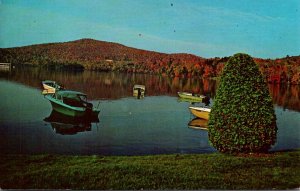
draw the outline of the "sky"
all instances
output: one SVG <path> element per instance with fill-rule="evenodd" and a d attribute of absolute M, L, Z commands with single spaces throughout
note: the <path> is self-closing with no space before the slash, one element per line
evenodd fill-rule
<path fill-rule="evenodd" d="M 265 58 L 281 58 L 287 56 L 300 56 L 300 0 L 294 0 L 0 0 L 0 48 L 16 47 L 35 44 L 71 41 L 86 38 L 119 43 L 130 47 L 166 53 L 188 53 L 207 58 L 230 56 L 239 52 L 246 53 L 254 57 Z"/>

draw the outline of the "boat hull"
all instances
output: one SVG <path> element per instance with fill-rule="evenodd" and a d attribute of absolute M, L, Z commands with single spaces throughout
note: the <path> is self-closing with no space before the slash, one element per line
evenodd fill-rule
<path fill-rule="evenodd" d="M 197 107 L 189 107 L 190 110 L 192 114 L 199 118 L 205 119 L 207 120 L 209 119 L 210 109 Z"/>
<path fill-rule="evenodd" d="M 45 97 L 49 100 L 52 106 L 53 110 L 59 113 L 69 116 L 75 117 L 90 116 L 98 116 L 100 110 L 92 109 L 94 110 L 88 110 L 84 107 L 76 107 L 70 106 L 54 99 L 50 96 L 46 95 Z"/>
<path fill-rule="evenodd" d="M 198 96 L 191 94 L 193 93 L 182 92 L 178 92 L 178 96 L 183 99 L 188 100 L 192 100 L 196 101 L 201 102 L 205 99 L 205 96 L 200 95 L 200 97 L 198 94 Z"/>
<path fill-rule="evenodd" d="M 65 115 L 74 117 L 79 116 L 84 116 L 85 114 L 85 109 L 83 108 L 70 108 L 65 106 L 52 101 L 50 101 L 53 109 L 55 111 Z"/>

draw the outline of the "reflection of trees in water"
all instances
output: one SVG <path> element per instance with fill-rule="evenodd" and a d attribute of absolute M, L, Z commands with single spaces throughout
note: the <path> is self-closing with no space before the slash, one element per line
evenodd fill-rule
<path fill-rule="evenodd" d="M 9 76 L 5 75 L 6 76 L 0 75 L 2 77 L 34 87 L 39 88 L 41 87 L 41 81 L 46 79 L 50 80 L 54 80 L 63 85 L 68 89 L 80 91 L 86 93 L 89 99 L 116 99 L 124 97 L 131 97 L 134 84 L 141 84 L 146 86 L 146 91 L 145 96 L 167 95 L 176 96 L 178 91 L 185 91 L 202 94 L 209 95 L 210 97 L 214 97 L 216 92 L 217 84 L 215 80 L 195 78 L 181 78 L 177 77 L 173 78 L 155 75 L 143 74 L 120 73 L 112 72 L 100 72 L 86 71 L 80 72 L 47 70 L 39 67 L 34 68 L 32 67 L 21 67 L 15 69 Z M 296 85 L 287 86 L 283 85 L 273 85 L 269 84 L 269 89 L 273 99 L 276 104 L 282 107 L 300 111 L 300 87 Z"/>
<path fill-rule="evenodd" d="M 273 102 L 280 106 L 281 106 L 286 109 L 290 109 L 298 111 L 300 111 L 300 87 L 297 85 L 290 85 L 292 86 L 273 84 L 269 84 L 269 90 L 273 99 Z"/>

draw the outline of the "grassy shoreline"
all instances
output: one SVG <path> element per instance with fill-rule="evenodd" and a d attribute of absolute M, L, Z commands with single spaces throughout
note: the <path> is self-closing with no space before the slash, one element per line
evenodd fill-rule
<path fill-rule="evenodd" d="M 300 187 L 300 150 L 295 151 L 277 152 L 262 155 L 232 156 L 217 153 L 209 154 L 165 155 L 133 156 L 73 156 L 51 155 L 0 155 L 0 188 L 3 189 L 101 189 L 292 189 Z"/>

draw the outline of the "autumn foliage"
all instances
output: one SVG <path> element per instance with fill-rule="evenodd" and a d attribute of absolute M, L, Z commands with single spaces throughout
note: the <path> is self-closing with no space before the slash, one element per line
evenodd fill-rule
<path fill-rule="evenodd" d="M 117 71 L 131 73 L 141 73 L 158 74 L 176 77 L 200 77 L 207 78 L 219 76 L 223 70 L 224 64 L 228 61 L 228 57 L 220 58 L 219 57 L 207 59 L 190 54 L 168 54 L 151 51 L 142 50 L 125 46 L 120 44 L 109 42 L 99 41 L 91 39 L 83 39 L 79 40 L 61 43 L 54 43 L 34 45 L 21 47 L 0 49 L 0 62 L 10 62 L 14 64 L 25 64 L 36 65 L 55 69 L 66 68 L 80 70 L 84 69 L 102 71 Z M 269 81 L 274 83 L 289 82 L 296 84 L 300 84 L 300 57 L 288 57 L 274 60 L 266 59 L 254 59 L 259 66 L 263 74 Z"/>

